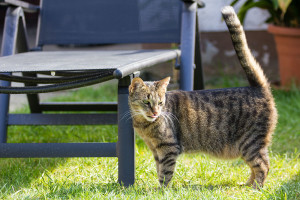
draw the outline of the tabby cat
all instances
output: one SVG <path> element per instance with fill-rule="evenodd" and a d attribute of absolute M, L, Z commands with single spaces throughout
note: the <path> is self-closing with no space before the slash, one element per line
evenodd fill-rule
<path fill-rule="evenodd" d="M 154 82 L 145 82 L 139 78 L 134 78 L 129 87 L 129 103 L 134 129 L 142 138 L 153 153 L 156 163 L 157 171 L 160 184 L 167 186 L 172 178 L 177 158 L 182 152 L 201 152 L 209 154 L 218 158 L 231 159 L 241 157 L 251 169 L 251 175 L 247 183 L 255 188 L 262 187 L 264 183 L 269 170 L 268 146 L 277 122 L 277 113 L 269 84 L 260 66 L 255 60 L 248 47 L 243 29 L 232 7 L 227 6 L 221 11 L 230 32 L 234 47 L 241 64 L 248 78 L 250 86 L 248 87 L 208 90 L 194 91 L 174 91 L 166 92 L 170 77 Z"/>

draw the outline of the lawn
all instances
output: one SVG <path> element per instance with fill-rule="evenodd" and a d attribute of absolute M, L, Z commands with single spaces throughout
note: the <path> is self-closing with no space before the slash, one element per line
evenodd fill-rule
<path fill-rule="evenodd" d="M 246 181 L 249 175 L 249 168 L 240 160 L 226 161 L 218 160 L 208 156 L 199 154 L 192 154 L 182 155 L 178 161 L 171 187 L 160 189 L 157 179 L 154 160 L 150 152 L 140 138 L 136 138 L 136 182 L 133 187 L 125 188 L 117 184 L 117 158 L 52 158 L 0 159 L 0 199 L 108 199 L 248 199 L 300 199 L 300 91 L 292 87 L 291 91 L 273 90 L 280 117 L 270 150 L 271 168 L 264 189 L 256 190 L 238 184 Z M 8 129 L 9 143 L 22 142 L 117 142 L 117 126 L 38 126 L 34 127 L 20 126 L 13 126 Z M 75 101 L 81 99 L 88 101 L 116 101 L 116 91 L 110 86 L 116 82 L 110 83 L 73 91 L 68 95 L 56 97 L 53 101 Z M 230 78 L 225 78 L 218 82 L 224 87 L 239 86 L 240 82 Z M 16 112 L 28 112 L 28 108 L 24 108 Z"/>

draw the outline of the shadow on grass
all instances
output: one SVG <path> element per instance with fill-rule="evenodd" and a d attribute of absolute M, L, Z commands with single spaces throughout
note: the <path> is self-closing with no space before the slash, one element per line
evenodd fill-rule
<path fill-rule="evenodd" d="M 32 142 L 36 143 L 63 142 L 92 142 L 96 141 L 99 142 L 99 132 L 103 132 L 106 133 L 101 135 L 100 142 L 110 142 L 116 140 L 116 134 L 117 130 L 116 127 L 110 126 L 95 126 L 88 126 L 88 128 L 84 126 L 61 126 L 59 127 L 55 126 L 51 127 L 45 126 L 10 126 L 8 132 L 8 143 L 23 143 Z M 0 200 L 5 196 L 9 196 L 24 188 L 30 188 L 32 183 L 36 180 L 44 176 L 46 176 L 57 167 L 66 163 L 69 158 L 0 158 Z M 117 81 L 109 81 L 104 84 L 100 84 L 82 89 L 73 91 L 67 94 L 61 95 L 49 100 L 50 101 L 117 101 Z M 29 113 L 29 108 L 25 105 L 24 107 L 14 112 L 15 113 Z"/>
<path fill-rule="evenodd" d="M 85 198 L 87 198 L 91 195 L 95 197 L 94 195 L 103 196 L 107 196 L 107 194 L 116 195 L 123 193 L 123 194 L 128 192 L 126 188 L 117 183 L 98 184 L 94 183 L 87 184 L 81 183 L 75 183 L 63 184 L 53 183 L 53 187 L 52 188 L 50 184 L 49 186 L 49 191 L 45 195 L 46 198 L 77 198 L 83 194 L 84 194 Z"/>
<path fill-rule="evenodd" d="M 58 183 L 53 182 L 53 188 L 50 183 L 49 187 L 49 191 L 45 195 L 46 198 L 79 198 L 83 193 L 85 198 L 93 197 L 94 198 L 103 198 L 111 196 L 126 197 L 133 196 L 136 198 L 139 196 L 145 196 L 150 194 L 157 197 L 159 196 L 163 196 L 167 190 L 179 191 L 183 188 L 188 189 L 199 191 L 203 191 L 207 190 L 212 191 L 223 189 L 227 189 L 233 187 L 247 187 L 230 183 L 226 183 L 214 185 L 210 184 L 206 185 L 189 185 L 178 188 L 178 187 L 163 188 L 157 187 L 149 187 L 132 186 L 127 188 L 122 186 L 117 183 L 108 183 L 104 184 L 100 183 L 70 183 L 66 184 Z M 280 188 L 273 193 L 266 196 L 268 200 L 269 199 L 299 199 L 300 195 L 300 171 L 297 175 L 287 182 L 283 184 Z"/>
<path fill-rule="evenodd" d="M 190 189 L 202 191 L 203 190 L 208 190 L 212 191 L 218 189 L 224 189 L 232 187 L 241 186 L 237 184 L 233 184 L 228 182 L 228 183 L 225 182 L 221 184 L 212 185 L 214 184 L 202 185 L 195 185 L 197 184 L 193 185 L 185 186 L 185 188 L 190 188 Z"/>
<path fill-rule="evenodd" d="M 80 195 L 85 194 L 85 198 L 89 198 L 90 195 L 94 198 L 104 198 L 110 196 L 116 196 L 120 197 L 124 196 L 124 197 L 128 198 L 133 195 L 136 199 L 139 196 L 145 196 L 152 195 L 156 197 L 163 196 L 168 190 L 175 191 L 173 192 L 179 191 L 183 188 L 188 190 L 190 189 L 200 191 L 208 190 L 212 191 L 214 190 L 228 188 L 234 186 L 231 184 L 211 185 L 194 185 L 183 187 L 177 188 L 179 187 L 147 187 L 145 184 L 145 187 L 138 186 L 124 187 L 117 183 L 97 184 L 92 183 L 87 185 L 82 183 L 73 183 L 64 185 L 60 184 L 55 184 L 52 190 L 50 185 L 50 191 L 44 196 L 47 198 L 66 198 L 64 197 L 73 198 L 78 198 Z"/>
<path fill-rule="evenodd" d="M 10 142 L 17 143 L 24 143 L 28 142 L 41 143 L 45 143 L 50 142 L 54 143 L 73 142 L 115 142 L 117 135 L 117 127 L 109 125 L 105 126 L 91 126 L 87 127 L 83 126 L 63 126 L 57 127 L 58 126 L 51 127 L 49 126 L 26 127 L 21 126 L 19 127 L 10 127 Z M 37 179 L 48 176 L 48 174 L 52 174 L 52 171 L 58 167 L 64 165 L 68 160 L 68 158 L 0 158 L 0 199 L 4 197 L 9 196 L 23 189 L 30 188 L 32 187 L 32 183 L 35 183 Z M 100 138 L 98 133 L 102 133 Z"/>
<path fill-rule="evenodd" d="M 60 165 L 62 165 L 66 162 L 67 158 L 4 158 L 0 160 L 0 170 L 1 168 L 0 177 L 0 196 L 8 196 L 15 193 L 23 188 L 30 188 L 31 182 L 36 179 L 37 179 L 55 168 Z"/>

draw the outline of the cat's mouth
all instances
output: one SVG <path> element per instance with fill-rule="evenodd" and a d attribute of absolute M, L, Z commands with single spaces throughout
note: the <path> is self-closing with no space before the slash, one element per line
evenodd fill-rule
<path fill-rule="evenodd" d="M 154 119 L 158 118 L 158 116 L 157 115 L 153 115 L 151 116 L 147 116 Z"/>
<path fill-rule="evenodd" d="M 151 122 L 153 122 L 160 116 L 156 115 L 150 115 L 152 116 L 147 116 L 147 120 Z"/>

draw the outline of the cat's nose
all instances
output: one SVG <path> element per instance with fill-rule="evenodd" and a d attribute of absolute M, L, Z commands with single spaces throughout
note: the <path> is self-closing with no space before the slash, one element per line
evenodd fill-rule
<path fill-rule="evenodd" d="M 154 111 L 153 114 L 155 116 L 159 115 L 158 114 L 158 112 Z"/>

